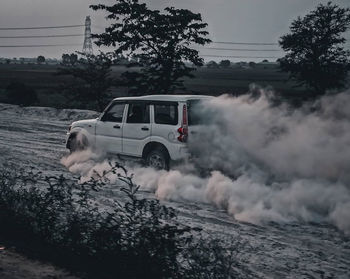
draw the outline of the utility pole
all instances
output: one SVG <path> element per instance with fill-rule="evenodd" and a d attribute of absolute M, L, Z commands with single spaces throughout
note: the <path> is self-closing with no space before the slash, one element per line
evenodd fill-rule
<path fill-rule="evenodd" d="M 92 43 L 91 34 L 91 20 L 90 16 L 88 16 L 86 17 L 85 26 L 85 36 L 84 40 L 83 51 L 85 54 L 92 55 L 93 53 Z"/>

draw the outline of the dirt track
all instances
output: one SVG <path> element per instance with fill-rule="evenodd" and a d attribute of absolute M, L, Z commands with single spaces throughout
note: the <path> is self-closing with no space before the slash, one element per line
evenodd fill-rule
<path fill-rule="evenodd" d="M 17 253 L 12 250 L 5 249 L 0 252 L 0 278 L 5 279 L 47 279 L 52 278 L 59 279 L 63 278 L 68 279 L 78 279 L 78 278 L 69 274 L 68 272 L 61 269 L 53 266 L 50 264 L 32 260 L 24 256 Z"/>
<path fill-rule="evenodd" d="M 238 222 L 224 212 L 208 204 L 189 203 L 185 202 L 165 202 L 179 210 L 181 220 L 203 228 L 208 233 L 222 237 L 232 237 L 246 244 L 240 252 L 240 257 L 247 267 L 255 273 L 257 277 L 270 278 L 350 278 L 350 239 L 337 229 L 327 224 L 318 224 L 296 223 L 280 224 L 272 223 L 265 226 L 258 226 Z M 69 175 L 65 167 L 61 165 L 60 160 L 67 153 L 64 144 L 66 130 L 70 122 L 74 119 L 93 117 L 94 112 L 74 111 L 61 111 L 53 109 L 37 108 L 20 108 L 15 106 L 0 104 L 0 166 L 9 163 L 14 164 L 18 169 L 33 166 L 40 171 L 58 174 L 64 172 Z M 98 200 L 105 202 L 118 198 L 118 189 L 109 188 L 101 192 Z M 148 196 L 152 196 L 151 192 L 143 192 Z M 31 277 L 35 278 L 46 278 L 44 277 Z"/>

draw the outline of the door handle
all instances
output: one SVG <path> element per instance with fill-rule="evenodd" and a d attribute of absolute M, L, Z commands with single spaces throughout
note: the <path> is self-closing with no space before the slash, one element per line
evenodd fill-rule
<path fill-rule="evenodd" d="M 118 125 L 114 125 L 113 128 L 120 129 L 121 128 L 120 125 L 116 124 Z"/>
<path fill-rule="evenodd" d="M 150 130 L 149 129 L 148 127 L 142 127 L 141 130 L 146 131 Z"/>

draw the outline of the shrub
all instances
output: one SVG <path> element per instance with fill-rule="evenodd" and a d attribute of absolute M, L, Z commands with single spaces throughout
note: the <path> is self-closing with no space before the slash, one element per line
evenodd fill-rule
<path fill-rule="evenodd" d="M 220 67 L 225 68 L 229 68 L 231 64 L 230 60 L 223 60 L 221 61 L 220 62 Z"/>
<path fill-rule="evenodd" d="M 20 82 L 12 82 L 12 83 L 8 85 L 6 89 L 8 102 L 14 104 L 27 106 L 35 104 L 38 100 L 37 95 L 34 89 L 31 88 Z"/>
<path fill-rule="evenodd" d="M 137 194 L 139 187 L 134 184 L 132 178 L 123 167 L 111 164 L 111 170 L 86 183 L 79 184 L 62 176 L 43 177 L 40 173 L 17 174 L 12 171 L 4 170 L 0 173 L 0 221 L 2 225 L 2 234 L 12 238 L 22 239 L 30 250 L 34 250 L 49 259 L 75 270 L 82 271 L 93 278 L 237 278 L 237 264 L 231 250 L 222 246 L 219 241 L 211 241 L 200 237 L 199 230 L 178 224 L 176 210 L 161 205 L 159 201 L 141 198 Z M 120 189 L 126 199 L 126 203 L 116 202 L 114 210 L 102 210 L 94 200 L 92 194 L 100 189 L 108 182 L 105 178 L 107 173 L 115 173 L 125 186 Z"/>

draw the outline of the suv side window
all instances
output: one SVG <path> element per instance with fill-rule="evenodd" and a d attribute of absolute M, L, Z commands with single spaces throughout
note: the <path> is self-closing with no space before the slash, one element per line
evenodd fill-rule
<path fill-rule="evenodd" d="M 150 123 L 150 105 L 145 103 L 130 103 L 129 106 L 127 119 L 127 123 Z"/>
<path fill-rule="evenodd" d="M 174 104 L 154 104 L 155 123 L 160 124 L 173 125 L 177 125 L 178 123 L 178 106 Z"/>
<path fill-rule="evenodd" d="M 116 103 L 112 105 L 111 106 L 107 111 L 106 111 L 101 120 L 101 121 L 112 122 L 116 122 L 121 123 L 123 119 L 123 115 L 126 103 Z"/>

